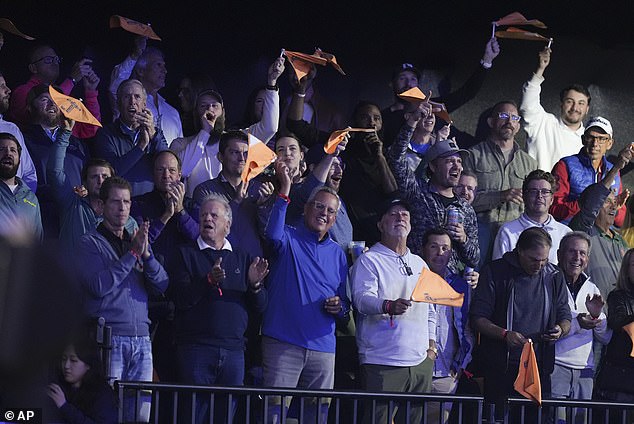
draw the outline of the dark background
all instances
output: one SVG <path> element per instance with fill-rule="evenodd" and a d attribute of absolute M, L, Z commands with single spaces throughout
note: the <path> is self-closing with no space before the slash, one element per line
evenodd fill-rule
<path fill-rule="evenodd" d="M 163 41 L 154 43 L 167 55 L 168 83 L 161 93 L 176 106 L 175 96 L 179 78 L 187 72 L 204 70 L 212 75 L 225 100 L 229 123 L 242 118 L 248 93 L 256 86 L 264 83 L 267 67 L 283 48 L 311 53 L 316 46 L 334 54 L 348 75 L 343 77 L 331 68 L 319 68 L 317 86 L 348 115 L 357 99 L 374 100 L 383 107 L 390 104 L 392 95 L 388 82 L 395 66 L 407 61 L 418 67 L 437 70 L 430 77 L 446 76 L 454 89 L 459 87 L 476 67 L 491 31 L 491 22 L 513 11 L 543 21 L 549 28 L 538 32 L 554 38 L 552 59 L 543 88 L 542 103 L 548 111 L 558 112 L 558 92 L 563 86 L 576 82 L 588 85 L 593 95 L 591 114 L 600 114 L 613 122 L 617 142 L 613 150 L 634 140 L 630 135 L 634 129 L 634 122 L 630 118 L 634 96 L 632 77 L 634 70 L 634 7 L 630 1 L 471 1 L 347 1 L 258 1 L 175 1 L 77 1 L 0 1 L 0 16 L 11 18 L 22 31 L 54 46 L 64 60 L 61 71 L 66 73 L 74 61 L 87 52 L 94 58 L 94 67 L 102 78 L 101 91 L 105 92 L 112 67 L 126 56 L 131 38 L 122 29 L 108 29 L 108 16 L 118 14 L 143 22 L 150 22 Z M 519 102 L 522 85 L 536 68 L 537 54 L 544 43 L 516 40 L 500 40 L 502 51 L 478 97 L 453 114 L 456 126 L 474 133 L 478 114 L 496 101 L 509 98 Z M 13 88 L 27 79 L 26 51 L 34 44 L 5 33 L 5 46 L 0 53 L 0 65 Z M 288 85 L 282 84 L 282 93 L 288 93 Z"/>

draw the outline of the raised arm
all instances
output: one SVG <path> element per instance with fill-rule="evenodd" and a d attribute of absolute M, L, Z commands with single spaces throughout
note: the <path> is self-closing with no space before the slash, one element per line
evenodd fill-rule
<path fill-rule="evenodd" d="M 267 86 L 264 92 L 264 101 L 261 120 L 249 127 L 248 131 L 256 137 L 266 143 L 274 136 L 278 129 L 280 116 L 280 110 L 279 89 L 277 83 L 279 77 L 284 71 L 284 57 L 278 57 L 271 65 L 268 70 L 267 81 Z"/>
<path fill-rule="evenodd" d="M 547 113 L 542 106 L 540 99 L 541 85 L 544 80 L 543 74 L 550 62 L 551 50 L 547 47 L 546 47 L 538 53 L 538 65 L 536 70 L 531 79 L 526 82 L 523 87 L 520 107 L 520 111 L 526 124 L 534 124 L 539 118 Z"/>
<path fill-rule="evenodd" d="M 405 113 L 406 122 L 399 132 L 396 140 L 388 150 L 386 159 L 389 164 L 398 189 L 406 198 L 411 199 L 421 196 L 421 191 L 415 176 L 408 165 L 406 157 L 407 148 L 418 122 L 421 118 L 421 113 L 418 111 L 410 113 Z"/>

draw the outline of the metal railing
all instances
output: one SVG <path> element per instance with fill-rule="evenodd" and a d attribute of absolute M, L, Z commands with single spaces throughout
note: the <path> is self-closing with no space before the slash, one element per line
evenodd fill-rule
<path fill-rule="evenodd" d="M 473 396 L 424 394 L 353 391 L 347 390 L 309 390 L 274 388 L 209 386 L 117 381 L 115 386 L 119 397 L 119 422 L 125 422 L 122 408 L 124 396 L 133 396 L 138 404 L 141 400 L 141 392 L 152 392 L 152 409 L 150 422 L 158 424 L 169 423 L 194 423 L 198 412 L 197 400 L 207 404 L 208 411 L 204 422 L 219 423 L 261 424 L 270 422 L 270 412 L 293 399 L 288 414 L 280 414 L 278 424 L 304 423 L 355 424 L 360 423 L 387 424 L 373 420 L 379 407 L 387 408 L 387 416 L 392 417 L 398 409 L 408 423 L 416 410 L 423 411 L 419 422 L 433 424 L 442 422 L 442 414 L 433 421 L 428 419 L 430 404 L 443 405 L 450 402 L 453 406 L 449 420 L 450 424 L 493 423 L 528 424 L 543 422 L 557 423 L 557 414 L 565 414 L 564 422 L 572 422 L 572 413 L 576 410 L 586 411 L 586 422 L 590 424 L 618 422 L 624 424 L 634 422 L 627 414 L 627 410 L 634 410 L 634 404 L 610 402 L 544 399 L 540 408 L 527 399 L 510 398 L 496 420 L 494 405 L 484 403 L 483 396 Z M 329 404 L 328 409 L 317 408 L 311 419 L 307 419 L 307 412 L 316 400 L 318 405 Z"/>

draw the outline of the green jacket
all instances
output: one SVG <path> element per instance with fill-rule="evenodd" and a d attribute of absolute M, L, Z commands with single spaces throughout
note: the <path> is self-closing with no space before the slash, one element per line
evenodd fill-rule
<path fill-rule="evenodd" d="M 538 162 L 519 148 L 518 144 L 514 142 L 513 159 L 506 166 L 504 156 L 499 146 L 488 140 L 479 143 L 469 149 L 469 155 L 463 160 L 463 168 L 476 173 L 478 180 L 478 190 L 472 205 L 477 214 L 478 222 L 485 223 L 504 223 L 519 218 L 524 209 L 523 205 L 503 201 L 502 192 L 511 188 L 522 188 L 522 184 L 526 176 L 532 171 L 538 168 Z"/>

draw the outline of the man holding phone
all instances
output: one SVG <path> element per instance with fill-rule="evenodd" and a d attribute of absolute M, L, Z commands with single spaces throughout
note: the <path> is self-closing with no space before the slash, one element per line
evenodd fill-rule
<path fill-rule="evenodd" d="M 496 420 L 503 415 L 504 399 L 514 393 L 513 384 L 517 376 L 523 345 L 531 339 L 534 345 L 540 376 L 542 396 L 546 398 L 550 396 L 550 375 L 553 371 L 555 359 L 555 342 L 569 333 L 571 322 L 571 314 L 565 282 L 554 266 L 548 262 L 552 239 L 543 228 L 531 227 L 521 232 L 515 249 L 484 267 L 470 306 L 470 320 L 474 329 L 481 334 L 478 349 L 481 355 L 485 379 L 484 390 L 485 401 L 496 404 Z"/>
<path fill-rule="evenodd" d="M 120 115 L 118 119 L 100 129 L 97 133 L 95 143 L 95 156 L 105 159 L 114 166 L 116 173 L 129 181 L 132 188 L 132 196 L 137 196 L 152 191 L 154 186 L 152 175 L 152 155 L 168 148 L 166 141 L 161 129 L 155 127 L 153 114 L 146 106 L 147 93 L 141 82 L 132 78 L 121 83 L 117 91 L 117 104 Z"/>

